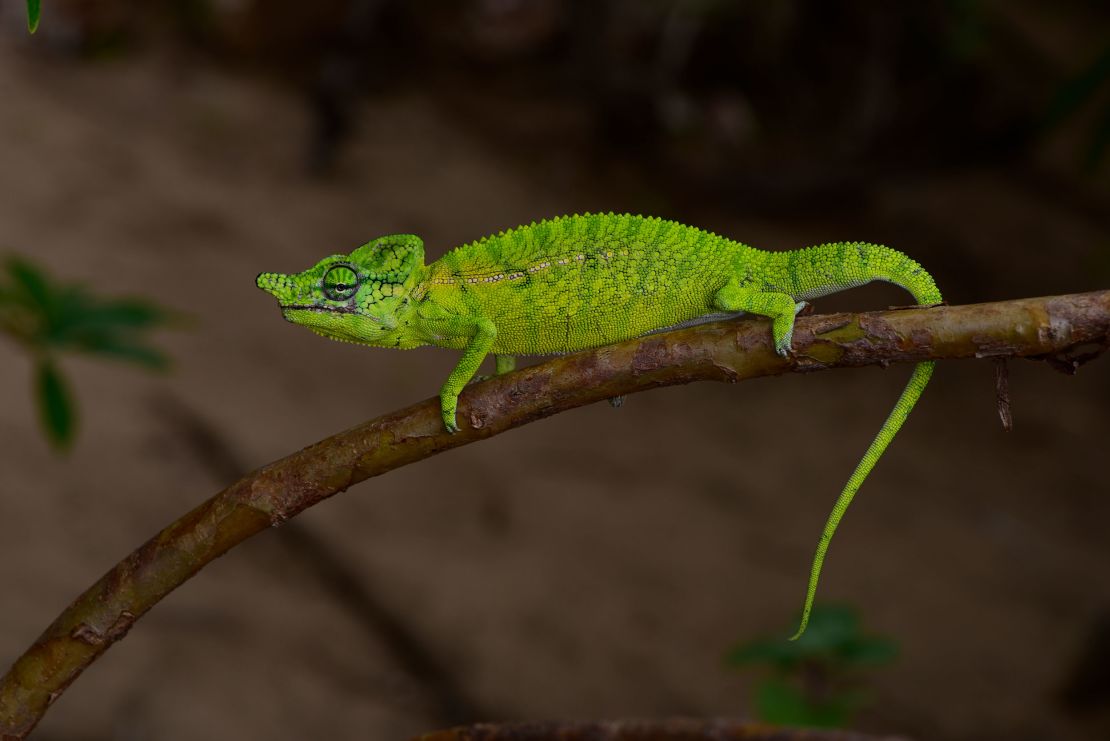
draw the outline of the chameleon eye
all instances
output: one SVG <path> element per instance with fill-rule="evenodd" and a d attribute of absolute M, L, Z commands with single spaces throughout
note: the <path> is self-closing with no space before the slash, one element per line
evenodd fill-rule
<path fill-rule="evenodd" d="M 359 286 L 359 279 L 352 267 L 346 264 L 336 264 L 325 273 L 322 283 L 322 289 L 325 296 L 329 299 L 337 301 L 345 301 L 354 296 Z"/>

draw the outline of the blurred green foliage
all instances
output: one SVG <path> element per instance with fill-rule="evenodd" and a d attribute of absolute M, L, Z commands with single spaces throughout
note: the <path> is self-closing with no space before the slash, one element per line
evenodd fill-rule
<path fill-rule="evenodd" d="M 100 355 L 137 364 L 151 370 L 161 370 L 169 365 L 164 354 L 147 344 L 146 335 L 150 330 L 166 324 L 173 318 L 170 313 L 147 301 L 139 299 L 109 299 L 95 296 L 79 285 L 54 282 L 38 267 L 22 258 L 8 257 L 0 271 L 0 332 L 11 337 L 30 354 L 35 364 L 35 394 L 44 431 L 57 450 L 65 450 L 72 444 L 76 429 L 76 405 L 67 382 L 58 365 L 59 354 L 73 352 Z"/>
<path fill-rule="evenodd" d="M 29 32 L 33 34 L 37 30 L 41 16 L 41 0 L 27 0 L 27 4 L 28 28 Z"/>
<path fill-rule="evenodd" d="M 864 670 L 891 662 L 897 655 L 897 645 L 891 640 L 866 634 L 862 631 L 857 610 L 847 606 L 818 605 L 814 608 L 807 631 L 795 642 L 780 638 L 761 638 L 738 645 L 727 656 L 727 663 L 736 667 L 763 666 L 768 673 L 755 687 L 755 711 L 764 722 L 795 726 L 842 727 L 848 725 L 854 713 L 868 703 Z"/>

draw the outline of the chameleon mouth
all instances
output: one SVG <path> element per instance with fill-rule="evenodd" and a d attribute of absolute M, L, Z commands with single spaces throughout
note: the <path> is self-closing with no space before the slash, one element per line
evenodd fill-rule
<path fill-rule="evenodd" d="M 296 311 L 306 311 L 320 313 L 347 314 L 356 314 L 356 309 L 352 306 L 324 307 L 311 305 L 291 305 L 282 307 L 283 315 L 288 315 L 289 312 Z"/>
<path fill-rule="evenodd" d="M 382 319 L 371 315 L 360 314 L 355 306 L 351 305 L 331 307 L 311 305 L 293 305 L 282 307 L 282 315 L 285 320 L 297 324 L 311 324 L 316 322 L 305 316 L 297 317 L 298 312 L 320 316 L 350 316 L 366 320 L 378 325 L 382 324 Z"/>

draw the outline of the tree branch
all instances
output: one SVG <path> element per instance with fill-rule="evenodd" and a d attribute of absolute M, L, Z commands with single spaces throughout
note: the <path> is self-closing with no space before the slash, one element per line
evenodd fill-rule
<path fill-rule="evenodd" d="M 881 737 L 840 730 L 812 729 L 793 729 L 776 726 L 727 720 L 667 719 L 639 721 L 507 723 L 503 724 L 480 724 L 424 734 L 413 741 L 685 741 L 906 741 L 889 735 Z"/>
<path fill-rule="evenodd" d="M 365 423 L 331 437 L 251 473 L 174 522 L 120 562 L 68 607 L 0 679 L 0 739 L 22 739 L 32 730 L 52 702 L 151 607 L 211 561 L 258 531 L 276 526 L 309 507 L 365 479 L 569 409 L 655 387 L 707 380 L 733 382 L 758 376 L 933 359 L 1027 357 L 1043 359 L 1068 372 L 1110 347 L 1110 290 L 1091 293 L 963 306 L 799 317 L 794 336 L 795 356 L 783 359 L 773 352 L 765 319 L 720 322 L 650 336 L 563 357 L 467 388 L 459 405 L 460 432 L 450 436 L 443 431 L 437 399 L 431 399 Z"/>

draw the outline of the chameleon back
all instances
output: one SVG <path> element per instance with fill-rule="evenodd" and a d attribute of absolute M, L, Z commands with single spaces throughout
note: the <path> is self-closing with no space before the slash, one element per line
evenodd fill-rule
<path fill-rule="evenodd" d="M 617 342 L 718 312 L 711 303 L 715 294 L 736 272 L 738 259 L 748 247 L 699 229 L 666 220 L 628 215 L 580 215 L 552 219 L 515 229 L 457 248 L 429 266 L 425 297 L 449 310 L 480 314 L 491 319 L 498 329 L 492 352 L 502 354 L 544 354 L 568 352 Z"/>

